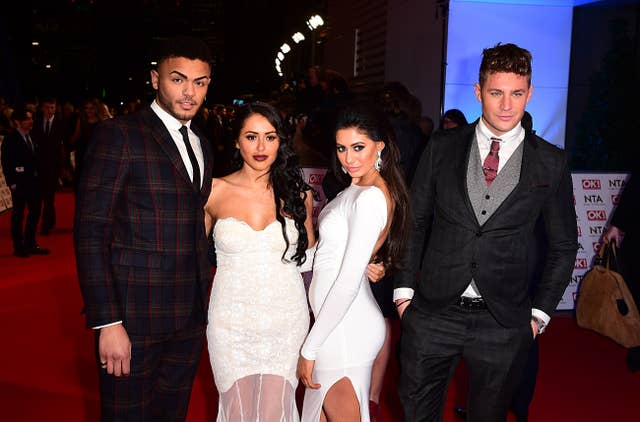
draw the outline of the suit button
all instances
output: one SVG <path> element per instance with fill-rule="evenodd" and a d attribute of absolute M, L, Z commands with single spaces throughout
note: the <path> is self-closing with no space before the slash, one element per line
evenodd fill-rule
<path fill-rule="evenodd" d="M 473 269 L 477 268 L 477 263 L 473 262 L 471 264 L 471 268 Z"/>
<path fill-rule="evenodd" d="M 490 199 L 490 195 L 486 195 L 485 198 L 485 199 L 489 200 L 487 199 Z"/>
<path fill-rule="evenodd" d="M 481 211 L 482 216 L 483 215 L 486 215 L 487 211 L 486 213 L 486 210 L 485 210 Z"/>
<path fill-rule="evenodd" d="M 480 231 L 476 232 L 475 235 L 476 237 L 480 237 L 482 236 L 482 232 Z"/>

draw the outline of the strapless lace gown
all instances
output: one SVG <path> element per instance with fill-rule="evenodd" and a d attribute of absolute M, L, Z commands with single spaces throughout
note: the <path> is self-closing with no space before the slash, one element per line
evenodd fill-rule
<path fill-rule="evenodd" d="M 327 391 L 339 380 L 347 377 L 353 386 L 360 405 L 361 421 L 369 421 L 369 394 L 372 365 L 384 341 L 386 330 L 383 316 L 371 290 L 366 274 L 366 269 L 378 238 L 387 222 L 387 208 L 385 195 L 376 187 L 364 187 L 352 185 L 343 191 L 323 209 L 319 216 L 319 241 L 313 265 L 313 277 L 309 292 L 309 299 L 315 318 L 315 322 L 301 350 L 301 355 L 315 362 L 312 380 L 322 385 L 318 390 L 306 389 L 302 412 L 302 422 L 314 422 L 320 420 L 320 414 Z"/>
<path fill-rule="evenodd" d="M 217 421 L 299 421 L 295 400 L 295 390 L 297 385 L 296 366 L 300 348 L 309 327 L 309 313 L 303 281 L 296 263 L 283 263 L 282 256 L 285 246 L 280 223 L 275 221 L 262 230 L 255 230 L 243 221 L 231 217 L 218 220 L 213 228 L 218 264 L 211 293 L 207 334 L 209 353 L 216 385 L 220 395 Z M 293 220 L 285 219 L 290 246 L 289 251 L 294 251 L 297 233 Z"/>

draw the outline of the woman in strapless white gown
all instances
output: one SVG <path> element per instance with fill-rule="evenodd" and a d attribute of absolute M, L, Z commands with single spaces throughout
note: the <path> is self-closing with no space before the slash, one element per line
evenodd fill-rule
<path fill-rule="evenodd" d="M 399 155 L 391 126 L 382 111 L 365 108 L 352 108 L 341 113 L 338 119 L 336 134 L 336 154 L 343 171 L 351 177 L 351 184 L 324 208 L 319 216 L 319 240 L 313 267 L 313 277 L 309 292 L 309 299 L 315 318 L 314 324 L 302 347 L 298 367 L 301 382 L 306 386 L 301 421 L 338 420 L 369 421 L 369 390 L 372 365 L 384 341 L 386 328 L 383 317 L 372 293 L 366 275 L 367 264 L 374 256 L 386 264 L 387 270 L 393 269 L 401 258 L 403 241 L 406 237 L 408 225 L 408 193 L 398 166 Z"/>
<path fill-rule="evenodd" d="M 235 134 L 237 152 L 237 172 L 213 181 L 212 191 L 205 208 L 207 230 L 213 229 L 217 258 L 217 267 L 211 294 L 207 332 L 208 348 L 215 381 L 219 394 L 218 421 L 299 421 L 299 416 L 295 401 L 295 390 L 297 385 L 296 364 L 300 347 L 309 328 L 309 314 L 300 265 L 306 262 L 309 271 L 312 257 L 304 258 L 307 247 L 315 243 L 311 214 L 312 198 L 310 188 L 304 181 L 289 141 L 284 133 L 279 113 L 274 107 L 263 103 L 251 103 L 238 110 Z"/>

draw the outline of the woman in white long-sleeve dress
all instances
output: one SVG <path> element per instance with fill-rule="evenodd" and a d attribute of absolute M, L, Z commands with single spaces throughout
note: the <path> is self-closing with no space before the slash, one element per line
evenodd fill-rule
<path fill-rule="evenodd" d="M 404 240 L 408 229 L 408 193 L 398 166 L 399 155 L 391 126 L 381 111 L 364 108 L 351 108 L 339 115 L 336 132 L 336 154 L 343 171 L 351 177 L 351 184 L 324 208 L 319 217 L 319 240 L 313 267 L 313 279 L 310 287 L 309 298 L 316 321 L 303 345 L 298 363 L 298 372 L 302 383 L 307 387 L 303 404 L 302 421 L 337 420 L 369 421 L 369 390 L 372 365 L 385 339 L 385 326 L 383 317 L 371 291 L 366 275 L 367 264 L 374 256 L 382 260 L 388 269 L 393 269 L 401 258 Z"/>
<path fill-rule="evenodd" d="M 281 118 L 276 108 L 264 103 L 254 103 L 242 107 L 237 113 L 236 138 L 236 172 L 213 181 L 212 192 L 205 207 L 207 230 L 213 230 L 217 256 L 217 267 L 211 295 L 207 336 L 210 359 L 219 396 L 218 421 L 299 421 L 299 416 L 295 401 L 296 365 L 299 349 L 309 328 L 309 315 L 304 285 L 300 273 L 307 248 L 315 243 L 311 214 L 312 199 L 310 188 L 304 181 L 290 142 L 284 133 Z"/>

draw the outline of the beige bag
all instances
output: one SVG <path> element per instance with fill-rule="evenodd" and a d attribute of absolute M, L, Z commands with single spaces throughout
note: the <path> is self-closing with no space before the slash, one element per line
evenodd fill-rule
<path fill-rule="evenodd" d="M 611 268 L 617 268 L 617 260 L 616 247 L 614 241 L 603 245 L 595 261 L 594 266 L 585 276 L 580 286 L 576 311 L 578 325 L 583 328 L 590 329 L 610 338 L 619 344 L 628 348 L 640 346 L 640 316 L 635 303 L 622 276 Z"/>

